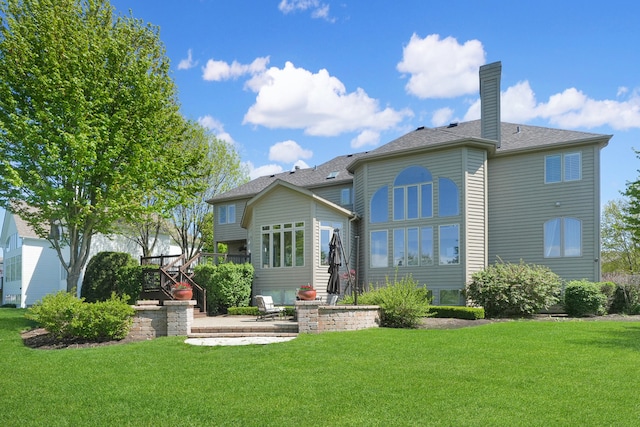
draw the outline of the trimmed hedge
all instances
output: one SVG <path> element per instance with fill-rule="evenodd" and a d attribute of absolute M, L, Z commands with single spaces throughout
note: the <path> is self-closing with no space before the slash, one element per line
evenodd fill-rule
<path fill-rule="evenodd" d="M 601 315 L 606 314 L 607 297 L 601 291 L 601 286 L 596 283 L 590 282 L 586 280 L 575 280 L 567 283 L 564 294 L 564 306 L 567 314 L 574 317 L 578 317 L 590 315 Z"/>
<path fill-rule="evenodd" d="M 244 307 L 249 306 L 250 302 L 252 281 L 253 281 L 254 269 L 252 265 L 248 263 L 242 264 L 224 263 L 219 265 L 209 264 L 203 264 L 196 266 L 194 273 L 194 281 L 207 290 L 207 314 L 225 314 L 230 307 Z"/>
<path fill-rule="evenodd" d="M 437 318 L 452 318 L 472 320 L 483 319 L 485 318 L 484 308 L 478 307 L 451 306 L 430 306 L 430 313 Z"/>

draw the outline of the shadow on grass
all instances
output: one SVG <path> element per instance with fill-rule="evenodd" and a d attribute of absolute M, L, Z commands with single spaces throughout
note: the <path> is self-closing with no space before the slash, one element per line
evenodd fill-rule
<path fill-rule="evenodd" d="M 640 352 L 640 325 L 621 325 L 618 329 L 606 331 L 601 330 L 593 331 L 593 333 L 599 336 L 596 338 L 590 338 L 578 339 L 574 338 L 568 341 L 576 344 L 592 346 L 597 346 L 601 348 L 614 349 L 622 349 Z"/>

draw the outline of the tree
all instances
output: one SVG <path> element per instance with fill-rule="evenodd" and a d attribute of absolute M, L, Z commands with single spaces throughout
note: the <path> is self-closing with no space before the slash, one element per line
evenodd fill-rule
<path fill-rule="evenodd" d="M 604 206 L 603 210 L 601 223 L 602 255 L 603 260 L 602 267 L 604 273 L 619 272 L 627 274 L 633 274 L 640 271 L 640 247 L 638 247 L 638 241 L 634 239 L 633 227 L 628 222 L 630 207 L 629 202 L 625 199 L 611 200 Z"/>
<path fill-rule="evenodd" d="M 190 126 L 188 140 L 192 150 L 206 149 L 206 161 L 201 162 L 199 174 L 202 178 L 186 178 L 183 182 L 193 188 L 199 186 L 202 190 L 193 192 L 190 200 L 175 207 L 172 212 L 171 223 L 172 221 L 171 234 L 173 239 L 181 248 L 183 253 L 190 259 L 205 246 L 213 247 L 213 217 L 212 206 L 205 201 L 220 193 L 227 191 L 239 185 L 248 181 L 248 175 L 241 163 L 239 155 L 232 145 L 217 138 L 200 125 L 192 122 Z"/>
<path fill-rule="evenodd" d="M 92 238 L 96 233 L 112 234 L 120 220 L 132 223 L 157 209 L 143 201 L 155 198 L 165 201 L 167 193 L 175 196 L 168 203 L 179 203 L 190 188 L 182 186 L 186 178 L 197 170 L 191 167 L 200 161 L 196 152 L 184 153 L 185 119 L 180 115 L 174 84 L 169 75 L 169 64 L 157 28 L 128 16 L 116 16 L 108 0 L 2 0 L 0 6 L 0 204 L 20 216 L 33 227 L 39 236 L 48 239 L 67 271 L 67 290 L 75 288 L 88 256 Z"/>

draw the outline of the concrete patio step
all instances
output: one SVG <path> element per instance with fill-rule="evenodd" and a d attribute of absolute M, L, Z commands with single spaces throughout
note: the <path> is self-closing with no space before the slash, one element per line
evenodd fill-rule
<path fill-rule="evenodd" d="M 298 332 L 298 323 L 289 319 L 279 319 L 260 321 L 256 321 L 256 316 L 215 316 L 217 317 L 198 318 L 194 318 L 189 337 L 199 338 L 208 337 L 237 337 L 260 336 L 264 337 L 273 336 L 285 337 L 286 336 L 297 336 Z"/>

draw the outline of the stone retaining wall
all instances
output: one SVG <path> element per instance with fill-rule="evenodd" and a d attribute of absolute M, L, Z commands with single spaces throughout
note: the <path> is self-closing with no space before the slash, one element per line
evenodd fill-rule
<path fill-rule="evenodd" d="M 190 334 L 193 321 L 193 310 L 196 302 L 192 300 L 183 301 L 177 300 L 167 300 L 162 307 L 158 300 L 146 300 L 142 301 L 138 301 L 134 307 L 136 312 L 131 330 L 129 336 L 136 339 L 151 339 L 162 336 L 185 336 Z"/>
<path fill-rule="evenodd" d="M 319 301 L 296 301 L 295 306 L 297 314 L 299 333 L 317 333 L 333 331 L 343 331 L 367 329 L 379 326 L 380 318 L 380 310 L 379 306 L 360 305 L 347 305 L 327 306 Z"/>

